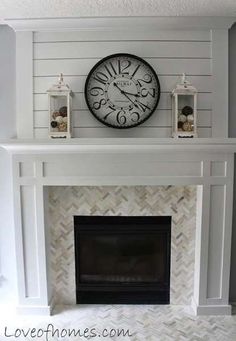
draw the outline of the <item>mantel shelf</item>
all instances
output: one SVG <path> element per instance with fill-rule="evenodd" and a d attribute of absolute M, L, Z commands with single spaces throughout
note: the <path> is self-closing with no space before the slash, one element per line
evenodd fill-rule
<path fill-rule="evenodd" d="M 227 152 L 236 153 L 236 138 L 213 139 L 213 138 L 182 139 L 164 138 L 104 138 L 100 139 L 96 138 L 92 139 L 84 138 L 75 138 L 73 139 L 64 140 L 34 139 L 20 139 L 0 140 L 0 147 L 6 150 L 10 153 L 52 153 L 85 152 L 92 151 L 103 152 L 122 152 L 149 151 L 188 151 Z"/>

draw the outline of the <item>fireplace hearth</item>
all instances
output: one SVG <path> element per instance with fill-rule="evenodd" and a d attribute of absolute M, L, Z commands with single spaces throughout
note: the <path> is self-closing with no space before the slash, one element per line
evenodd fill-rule
<path fill-rule="evenodd" d="M 75 253 L 76 279 L 76 302 L 90 304 L 90 303 L 135 304 L 169 304 L 170 294 L 170 262 L 171 216 L 78 216 L 74 216 Z"/>

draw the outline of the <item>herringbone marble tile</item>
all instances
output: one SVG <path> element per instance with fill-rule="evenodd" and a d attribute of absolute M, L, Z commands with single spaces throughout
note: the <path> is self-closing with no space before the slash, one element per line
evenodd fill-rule
<path fill-rule="evenodd" d="M 179 304 L 186 305 L 190 304 L 193 288 L 194 258 L 196 207 L 196 190 L 194 186 L 183 186 L 179 187 L 169 186 L 117 186 L 87 187 L 51 187 L 49 191 L 50 224 L 51 236 L 51 263 L 54 300 L 57 304 L 75 304 L 75 272 L 74 249 L 73 218 L 74 215 L 158 215 L 168 215 L 172 216 L 171 258 L 171 277 L 170 300 L 171 304 Z"/>
<path fill-rule="evenodd" d="M 13 340 L 41 340 L 56 341 L 63 340 L 67 341 L 82 340 L 92 340 L 141 341 L 236 341 L 236 315 L 230 316 L 206 316 L 196 317 L 182 307 L 171 305 L 167 306 L 127 305 L 79 305 L 75 306 L 57 306 L 54 310 L 54 315 L 50 317 L 17 317 L 1 318 L 0 331 L 0 341 Z M 50 334 L 46 337 L 35 338 L 29 337 L 4 337 L 4 326 L 7 326 L 7 330 L 9 335 L 17 329 L 22 330 L 22 327 L 26 333 L 30 328 L 36 328 L 36 332 L 40 330 L 46 331 L 50 323 L 51 325 L 50 330 L 54 329 L 54 335 Z M 118 329 L 129 330 L 129 336 L 118 335 L 105 337 L 103 335 L 103 329 L 113 333 Z M 81 335 L 76 337 L 67 333 L 73 330 L 80 330 Z M 98 335 L 93 337 L 88 337 L 92 329 Z M 82 335 L 87 328 L 87 334 Z"/>

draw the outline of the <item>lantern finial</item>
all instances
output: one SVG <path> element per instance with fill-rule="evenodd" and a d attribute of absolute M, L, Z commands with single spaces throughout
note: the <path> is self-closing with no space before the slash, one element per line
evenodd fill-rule
<path fill-rule="evenodd" d="M 60 73 L 58 77 L 58 81 L 57 84 L 53 84 L 52 87 L 46 92 L 62 91 L 66 91 L 70 92 L 70 89 L 68 85 L 64 83 L 64 78 L 62 73 Z"/>
<path fill-rule="evenodd" d="M 59 84 L 63 84 L 64 82 L 63 78 L 63 74 L 61 72 L 58 79 Z"/>
<path fill-rule="evenodd" d="M 185 88 L 186 88 L 190 85 L 192 84 L 186 79 L 186 74 L 184 73 L 182 74 L 181 85 Z"/>

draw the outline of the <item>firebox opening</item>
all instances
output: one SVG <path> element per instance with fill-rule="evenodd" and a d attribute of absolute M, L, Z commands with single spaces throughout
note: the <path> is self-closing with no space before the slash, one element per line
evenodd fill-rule
<path fill-rule="evenodd" d="M 74 216 L 75 253 L 76 279 L 76 303 L 127 304 L 169 304 L 170 288 L 170 254 L 171 232 L 171 216 Z"/>

